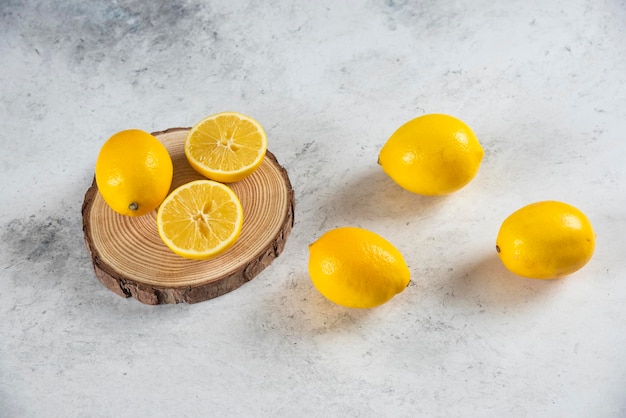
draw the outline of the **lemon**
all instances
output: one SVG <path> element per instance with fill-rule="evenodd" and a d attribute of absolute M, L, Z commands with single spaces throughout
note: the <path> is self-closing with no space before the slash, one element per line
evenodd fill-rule
<path fill-rule="evenodd" d="M 240 113 L 232 112 L 223 112 L 205 118 L 193 126 L 186 136 L 184 150 L 187 159 L 192 167 L 201 174 L 210 179 L 226 183 L 239 181 L 246 177 L 256 170 L 262 162 L 267 150 L 267 139 L 265 131 L 257 121 Z"/>
<path fill-rule="evenodd" d="M 410 280 L 410 272 L 401 253 L 390 243 L 380 236 L 370 231 L 354 227 L 344 227 L 330 230 L 309 246 L 309 257 L 308 270 L 313 283 L 321 294 L 336 304 L 353 308 L 370 308 L 383 304 L 406 288 Z"/>
<path fill-rule="evenodd" d="M 110 137 L 101 148 L 96 162 L 95 176 L 98 189 L 107 205 L 120 214 L 130 216 L 141 216 L 157 208 L 167 195 L 171 185 L 173 174 L 173 166 L 171 158 L 167 150 L 156 137 L 144 131 L 132 129 L 119 132 Z"/>
<path fill-rule="evenodd" d="M 480 143 L 471 129 L 461 120 L 445 114 L 427 114 L 409 121 L 396 130 L 380 150 L 378 161 L 385 173 L 391 177 L 399 186 L 414 193 L 425 195 L 444 195 L 459 190 L 471 181 L 478 172 L 484 153 Z"/>
<path fill-rule="evenodd" d="M 595 245 L 595 235 L 589 220 L 580 210 L 566 203 L 555 201 L 543 201 L 528 205 L 516 211 L 504 220 L 498 233 L 496 243 L 496 249 L 500 258 L 507 269 L 520 276 L 539 279 L 554 279 L 568 275 L 582 268 L 592 257 Z"/>
<path fill-rule="evenodd" d="M 234 245 L 241 232 L 243 221 L 243 209 L 237 196 L 231 188 L 224 184 L 209 180 L 196 180 L 180 186 L 168 195 L 159 208 L 157 215 L 157 225 L 159 234 L 164 243 L 175 253 L 185 258 L 194 259 L 208 259 L 223 253 Z"/>

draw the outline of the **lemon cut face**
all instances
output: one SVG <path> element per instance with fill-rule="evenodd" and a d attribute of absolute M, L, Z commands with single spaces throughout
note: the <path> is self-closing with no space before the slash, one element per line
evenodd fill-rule
<path fill-rule="evenodd" d="M 496 241 L 496 249 L 499 257 L 507 269 L 520 276 L 538 279 L 554 279 L 564 277 L 577 271 L 587 264 L 592 257 L 595 247 L 595 234 L 587 216 L 578 209 L 566 203 L 555 201 L 541 201 L 526 206 L 516 211 L 504 220 L 499 230 Z"/>
<path fill-rule="evenodd" d="M 446 195 L 461 189 L 476 176 L 483 158 L 484 150 L 472 130 L 461 120 L 445 114 L 427 114 L 409 121 L 396 130 L 382 148 L 379 154 L 378 161 L 385 173 L 391 177 L 399 186 L 413 193 L 424 195 Z"/>
<path fill-rule="evenodd" d="M 184 151 L 188 161 L 193 168 L 201 174 L 209 179 L 225 183 L 240 181 L 251 174 L 261 165 L 267 150 L 267 138 L 264 129 L 256 120 L 236 112 L 223 112 L 207 117 L 193 126 L 186 136 Z"/>
<path fill-rule="evenodd" d="M 185 258 L 192 259 L 208 259 L 220 255 L 233 246 L 237 240 L 241 232 L 243 221 L 243 210 L 239 199 L 229 186 L 210 180 L 197 180 L 183 185 L 174 190 L 164 201 L 159 208 L 157 215 L 157 223 L 159 235 L 165 244 L 175 253 Z"/>
<path fill-rule="evenodd" d="M 129 216 L 141 216 L 154 210 L 165 198 L 170 188 L 173 176 L 173 164 L 170 156 L 164 145 L 154 136 L 141 130 L 132 129 L 118 132 L 109 138 L 102 147 L 97 158 L 95 169 L 95 177 L 99 192 L 109 207 L 119 214 Z"/>
<path fill-rule="evenodd" d="M 401 253 L 389 242 L 373 232 L 364 229 L 352 227 L 344 227 L 330 230 L 309 246 L 309 274 L 314 285 L 321 294 L 336 304 L 352 308 L 370 308 L 384 304 L 407 287 L 410 280 L 410 271 Z"/>

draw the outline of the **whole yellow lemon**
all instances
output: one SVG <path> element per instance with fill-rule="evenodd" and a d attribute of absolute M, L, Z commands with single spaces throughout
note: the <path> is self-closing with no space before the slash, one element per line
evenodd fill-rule
<path fill-rule="evenodd" d="M 595 235 L 590 221 L 580 210 L 566 203 L 555 201 L 543 201 L 531 204 L 516 211 L 504 220 L 497 235 L 496 249 L 500 258 L 507 269 L 520 276 L 539 279 L 553 279 L 562 277 L 581 269 L 592 257 L 595 245 Z"/>
<path fill-rule="evenodd" d="M 344 227 L 330 230 L 309 246 L 309 257 L 308 270 L 313 283 L 321 294 L 336 304 L 353 308 L 370 308 L 383 304 L 406 288 L 410 280 L 410 272 L 401 253 L 389 242 L 375 233 L 361 228 L 351 227 Z"/>
<path fill-rule="evenodd" d="M 461 189 L 473 179 L 478 171 L 484 154 L 484 150 L 472 130 L 461 120 L 445 114 L 427 114 L 409 121 L 396 130 L 381 149 L 378 160 L 384 171 L 401 187 L 414 193 L 425 195 L 445 195 Z"/>
<path fill-rule="evenodd" d="M 96 162 L 95 176 L 98 189 L 104 200 L 115 212 L 129 216 L 140 216 L 150 212 L 158 207 L 168 194 L 173 176 L 173 163 L 167 150 L 156 137 L 146 132 L 134 129 L 117 132 L 105 142 L 100 151 Z"/>

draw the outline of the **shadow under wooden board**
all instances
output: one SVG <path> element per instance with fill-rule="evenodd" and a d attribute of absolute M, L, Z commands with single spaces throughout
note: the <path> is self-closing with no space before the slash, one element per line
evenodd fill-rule
<path fill-rule="evenodd" d="M 287 172 L 278 162 L 273 154 L 268 151 L 262 164 L 255 172 L 243 180 L 229 185 L 240 199 L 244 213 L 244 220 L 241 234 L 234 246 L 218 257 L 208 260 L 187 260 L 171 252 L 160 239 L 156 223 L 156 210 L 141 217 L 130 217 L 119 215 L 108 207 L 99 192 L 95 180 L 85 194 L 82 210 L 84 239 L 97 277 L 104 286 L 122 297 L 133 297 L 146 304 L 195 303 L 214 298 L 234 290 L 255 277 L 275 259 L 283 250 L 294 223 L 294 193 Z M 189 128 L 173 128 L 164 131 L 152 133 L 165 145 L 171 155 L 174 167 L 174 174 L 171 190 L 190 181 L 204 178 L 189 165 L 184 154 L 184 141 Z"/>

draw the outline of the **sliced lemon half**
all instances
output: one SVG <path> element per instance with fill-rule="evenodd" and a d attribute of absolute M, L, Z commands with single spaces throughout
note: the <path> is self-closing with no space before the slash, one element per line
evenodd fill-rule
<path fill-rule="evenodd" d="M 243 209 L 238 197 L 230 187 L 221 183 L 209 180 L 196 180 L 183 185 L 174 190 L 163 202 L 159 208 L 157 215 L 157 223 L 159 235 L 168 248 L 180 256 L 191 259 L 209 259 L 225 252 L 236 242 L 241 232 L 243 221 Z"/>
<path fill-rule="evenodd" d="M 205 118 L 193 126 L 186 136 L 184 150 L 187 160 L 194 169 L 209 179 L 225 183 L 230 183 L 239 181 L 251 174 L 260 166 L 267 151 L 267 139 L 265 131 L 257 121 L 245 115 L 235 112 L 222 112 Z"/>

